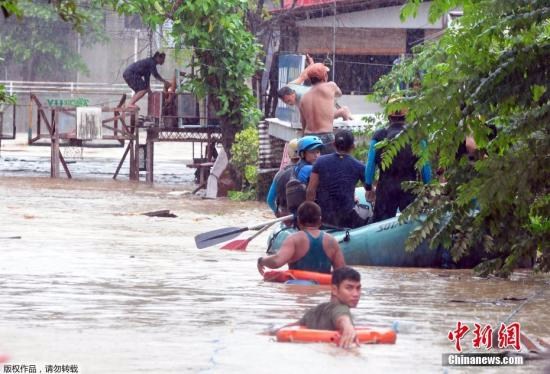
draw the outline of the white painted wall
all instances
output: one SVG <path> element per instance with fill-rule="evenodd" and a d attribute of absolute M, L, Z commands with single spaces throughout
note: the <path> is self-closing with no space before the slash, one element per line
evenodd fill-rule
<path fill-rule="evenodd" d="M 430 2 L 425 2 L 420 5 L 416 18 L 409 18 L 403 24 L 399 17 L 401 9 L 400 6 L 387 7 L 375 9 L 371 9 L 350 13 L 340 14 L 336 15 L 336 27 L 341 28 L 395 28 L 428 29 L 440 29 L 444 27 L 443 18 L 439 19 L 436 23 L 430 24 L 428 20 L 428 11 L 430 6 Z M 333 16 L 326 17 L 310 19 L 297 22 L 298 26 L 333 27 Z"/>

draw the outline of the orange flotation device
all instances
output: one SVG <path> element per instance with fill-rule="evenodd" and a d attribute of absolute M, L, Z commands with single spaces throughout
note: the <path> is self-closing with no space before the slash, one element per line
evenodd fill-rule
<path fill-rule="evenodd" d="M 332 276 L 331 274 L 312 272 L 308 271 L 296 270 L 272 270 L 264 273 L 264 281 L 277 282 L 284 283 L 290 280 L 297 280 L 312 281 L 316 282 L 321 285 L 331 285 Z"/>
<path fill-rule="evenodd" d="M 320 330 L 308 329 L 303 326 L 293 326 L 281 328 L 276 335 L 278 342 L 302 342 L 306 343 L 323 342 L 327 342 L 338 343 L 340 339 L 340 334 L 338 331 L 328 330 Z M 355 328 L 359 342 L 359 343 L 366 344 L 395 344 L 396 340 L 396 332 L 391 329 Z"/>

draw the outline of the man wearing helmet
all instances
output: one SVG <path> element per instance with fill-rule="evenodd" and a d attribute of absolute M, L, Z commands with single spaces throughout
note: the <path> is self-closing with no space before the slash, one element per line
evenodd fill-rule
<path fill-rule="evenodd" d="M 312 136 L 305 136 L 298 141 L 298 151 L 300 160 L 294 168 L 293 173 L 287 183 L 286 187 L 287 205 L 290 212 L 295 213 L 298 208 L 306 199 L 306 189 L 309 182 L 313 166 L 320 154 L 320 151 L 323 147 L 323 143 L 318 137 Z"/>
<path fill-rule="evenodd" d="M 293 164 L 289 166 L 276 174 L 269 190 L 267 198 L 267 202 L 270 207 L 277 217 L 288 215 L 289 211 L 295 211 L 300 204 L 305 200 L 305 187 L 309 181 L 310 176 L 313 164 L 320 154 L 320 150 L 323 146 L 322 142 L 319 138 L 312 136 L 307 136 L 300 139 L 294 139 L 289 142 L 288 152 Z M 296 192 L 292 186 L 290 194 L 287 191 L 287 186 L 292 178 L 295 180 Z M 288 198 L 290 197 L 290 204 Z"/>
<path fill-rule="evenodd" d="M 308 184 L 313 165 L 320 155 L 323 147 L 323 142 L 319 137 L 315 136 L 304 136 L 299 140 L 298 145 L 298 152 L 300 159 L 298 163 L 295 168 L 295 172 L 298 179 L 303 183 Z"/>
<path fill-rule="evenodd" d="M 396 216 L 397 208 L 402 212 L 414 199 L 414 195 L 411 193 L 402 189 L 401 184 L 404 181 L 413 181 L 418 179 L 415 165 L 418 159 L 413 153 L 409 144 L 402 148 L 393 159 L 390 167 L 385 169 L 381 169 L 381 157 L 382 151 L 376 149 L 376 144 L 386 139 L 391 140 L 406 130 L 405 120 L 406 114 L 406 110 L 402 109 L 388 114 L 389 126 L 375 132 L 370 143 L 367 164 L 365 168 L 365 188 L 367 191 L 367 199 L 372 201 L 376 196 L 374 211 L 373 223 Z M 431 176 L 431 169 L 429 164 L 423 166 L 422 171 L 422 178 L 425 183 L 429 183 Z M 379 180 L 376 188 L 376 192 L 372 191 L 372 187 L 376 166 L 380 167 Z"/>

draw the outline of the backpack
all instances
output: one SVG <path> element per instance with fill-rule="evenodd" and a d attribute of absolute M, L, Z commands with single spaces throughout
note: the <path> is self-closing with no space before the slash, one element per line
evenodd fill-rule
<path fill-rule="evenodd" d="M 290 212 L 296 212 L 298 208 L 306 199 L 306 185 L 300 181 L 297 176 L 301 168 L 299 169 L 293 168 L 293 171 L 286 185 L 286 197 L 287 207 Z"/>
<path fill-rule="evenodd" d="M 412 151 L 410 144 L 406 144 L 394 157 L 389 168 L 384 170 L 380 169 L 380 180 L 384 179 L 401 180 L 399 181 L 410 180 L 416 180 L 417 178 L 415 164 L 418 160 Z M 381 140 L 385 139 L 392 140 L 406 130 L 406 125 L 401 129 L 382 129 L 380 135 Z M 380 166 L 384 151 L 385 151 L 384 146 L 376 155 L 376 163 Z"/>
<path fill-rule="evenodd" d="M 276 186 L 276 200 L 275 202 L 278 210 L 282 210 L 287 211 L 286 185 L 293 173 L 293 169 L 295 165 L 289 165 L 284 169 L 277 174 L 275 178 L 277 179 Z"/>

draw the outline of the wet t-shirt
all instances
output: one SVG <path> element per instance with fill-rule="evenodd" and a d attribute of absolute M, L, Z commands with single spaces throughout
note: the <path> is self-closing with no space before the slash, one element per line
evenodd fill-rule
<path fill-rule="evenodd" d="M 348 315 L 353 322 L 349 307 L 346 305 L 336 302 L 327 302 L 319 305 L 318 306 L 307 311 L 304 316 L 300 319 L 299 324 L 310 329 L 327 330 L 337 330 L 336 323 L 338 318 L 344 315 Z"/>
<path fill-rule="evenodd" d="M 324 223 L 338 225 L 342 219 L 352 213 L 355 206 L 355 187 L 359 181 L 364 182 L 365 178 L 365 168 L 364 164 L 349 155 L 341 155 L 336 153 L 325 155 L 321 155 L 314 164 L 312 172 L 317 173 L 319 177 L 319 181 L 316 198 L 317 202 L 321 208 Z"/>
<path fill-rule="evenodd" d="M 305 93 L 309 91 L 311 88 L 311 86 L 308 86 L 290 83 L 289 85 L 288 83 L 288 87 L 295 91 L 296 95 L 296 102 L 295 106 L 298 108 L 300 104 L 301 99 Z"/>

